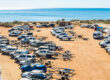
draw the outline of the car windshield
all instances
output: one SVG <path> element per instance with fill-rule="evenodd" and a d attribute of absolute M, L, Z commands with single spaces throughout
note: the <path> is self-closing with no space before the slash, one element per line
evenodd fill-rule
<path fill-rule="evenodd" d="M 62 33 L 60 32 L 55 32 L 58 33 Z"/>
<path fill-rule="evenodd" d="M 45 53 L 47 51 L 41 51 L 41 53 Z"/>
<path fill-rule="evenodd" d="M 37 57 L 35 56 L 35 55 L 31 57 L 33 58 Z"/>
<path fill-rule="evenodd" d="M 63 37 L 67 37 L 65 34 Z"/>
<path fill-rule="evenodd" d="M 105 42 L 108 44 L 110 43 L 110 41 L 107 41 L 109 42 Z"/>
<path fill-rule="evenodd" d="M 17 50 L 14 48 L 9 48 L 6 50 Z"/>
<path fill-rule="evenodd" d="M 99 33 L 95 34 L 93 35 L 95 36 L 99 36 L 101 34 Z"/>
<path fill-rule="evenodd" d="M 20 57 L 25 57 L 25 55 L 21 55 Z"/>
<path fill-rule="evenodd" d="M 16 52 L 16 54 L 21 54 L 23 52 Z"/>
<path fill-rule="evenodd" d="M 31 58 L 31 55 L 26 56 L 29 58 Z"/>
<path fill-rule="evenodd" d="M 68 35 L 66 33 L 62 33 L 59 35 Z"/>

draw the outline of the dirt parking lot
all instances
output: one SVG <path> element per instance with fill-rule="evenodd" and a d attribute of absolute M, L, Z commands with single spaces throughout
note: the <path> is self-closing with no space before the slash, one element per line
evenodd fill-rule
<path fill-rule="evenodd" d="M 88 37 L 90 39 L 87 41 L 85 41 L 81 39 L 78 39 L 78 38 L 71 41 L 61 41 L 55 37 L 51 35 L 50 30 L 52 29 L 50 28 L 39 28 L 40 31 L 41 29 L 41 32 L 37 32 L 38 29 L 35 30 L 33 31 L 36 36 L 36 33 L 38 37 L 43 36 L 49 37 L 45 40 L 48 41 L 53 41 L 58 45 L 63 47 L 65 51 L 66 50 L 70 50 L 73 55 L 74 53 L 75 57 L 71 60 L 73 61 L 64 61 L 60 58 L 55 60 L 51 60 L 55 63 L 52 64 L 55 65 L 57 67 L 63 67 L 75 69 L 75 70 L 76 75 L 70 79 L 73 80 L 110 80 L 110 56 L 106 53 L 104 49 L 100 48 L 99 44 L 100 40 L 94 40 L 92 37 L 92 33 L 93 35 L 94 30 L 91 29 L 81 28 L 78 26 L 76 26 L 74 30 L 77 34 L 80 34 L 84 36 L 84 37 Z M 0 55 L 0 65 L 2 68 L 3 80 L 17 80 L 21 77 L 20 76 L 21 73 L 18 65 L 14 63 L 14 61 L 12 60 L 7 56 Z M 4 35 L 8 37 L 8 29 L 0 27 L 0 35 Z M 15 38 L 8 38 L 12 40 L 17 39 Z"/>

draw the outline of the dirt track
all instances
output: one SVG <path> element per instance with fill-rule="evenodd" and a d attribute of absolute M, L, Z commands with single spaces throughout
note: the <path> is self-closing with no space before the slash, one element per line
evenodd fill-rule
<path fill-rule="evenodd" d="M 76 27 L 74 31 L 78 34 L 80 34 L 84 35 L 84 36 L 89 38 L 88 42 L 81 39 L 75 39 L 75 41 L 61 41 L 50 34 L 50 33 L 51 28 L 44 29 L 46 28 L 40 28 L 41 32 L 37 33 L 38 36 L 46 36 L 48 37 L 47 41 L 53 41 L 58 45 L 62 46 L 65 50 L 70 50 L 72 54 L 75 54 L 75 56 L 72 61 L 68 61 L 64 62 L 62 59 L 58 59 L 53 61 L 55 66 L 60 67 L 65 67 L 75 69 L 76 75 L 70 80 L 110 80 L 110 56 L 106 53 L 104 49 L 100 48 L 98 40 L 94 40 L 92 37 L 93 30 L 92 29 L 88 29 Z M 2 67 L 3 76 L 5 79 L 6 80 L 18 80 L 20 77 L 20 73 L 19 66 L 16 64 L 15 64 L 13 60 L 9 59 L 9 57 L 0 55 L 0 64 Z M 1 34 L 6 35 L 7 35 L 7 30 L 4 28 L 0 28 L 0 30 Z M 3 30 L 5 30 L 5 34 L 4 32 Z M 36 32 L 37 31 L 33 32 L 36 33 Z M 10 39 L 12 39 L 11 37 Z"/>

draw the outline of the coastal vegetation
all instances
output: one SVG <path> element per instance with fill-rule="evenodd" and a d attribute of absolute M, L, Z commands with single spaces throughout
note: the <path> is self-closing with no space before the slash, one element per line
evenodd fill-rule
<path fill-rule="evenodd" d="M 35 22 L 29 22 L 31 21 L 27 22 L 19 21 L 14 21 L 12 22 L 0 22 L 0 26 L 8 27 L 12 27 L 16 25 L 29 25 L 29 23 L 31 23 L 35 25 L 37 25 L 37 23 L 44 24 L 44 23 L 47 24 L 50 22 L 37 22 L 33 21 Z M 77 22 L 89 24 L 99 23 L 110 24 L 110 19 L 106 20 L 101 20 L 103 19 L 97 20 L 76 20 L 72 19 L 72 20 L 69 21 L 72 22 Z M 60 19 L 62 20 L 58 20 L 55 22 L 53 23 L 57 23 L 56 24 L 61 21 L 65 21 L 65 19 Z"/>

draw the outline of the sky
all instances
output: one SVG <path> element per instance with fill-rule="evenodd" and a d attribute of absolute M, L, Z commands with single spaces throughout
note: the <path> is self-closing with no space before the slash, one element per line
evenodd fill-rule
<path fill-rule="evenodd" d="M 0 0 L 0 9 L 24 9 L 39 8 L 110 8 L 110 0 Z"/>

